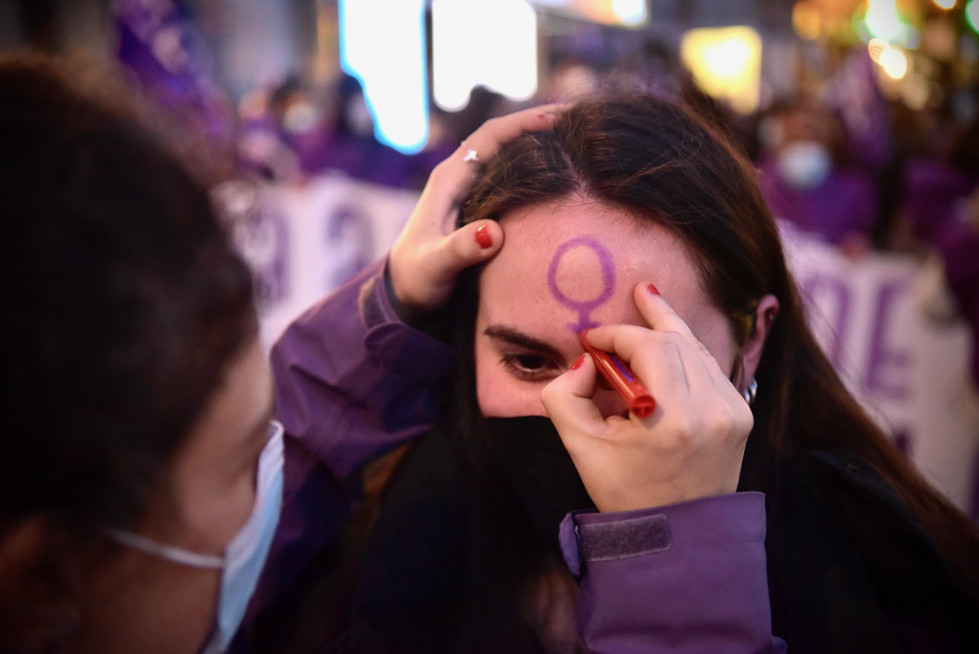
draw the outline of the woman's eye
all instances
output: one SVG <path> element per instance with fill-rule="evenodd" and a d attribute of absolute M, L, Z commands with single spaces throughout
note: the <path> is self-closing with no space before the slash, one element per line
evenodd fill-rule
<path fill-rule="evenodd" d="M 559 367 L 552 361 L 545 357 L 531 354 L 505 354 L 502 358 L 503 363 L 510 373 L 519 378 L 528 381 L 541 381 L 548 380 L 560 374 Z"/>

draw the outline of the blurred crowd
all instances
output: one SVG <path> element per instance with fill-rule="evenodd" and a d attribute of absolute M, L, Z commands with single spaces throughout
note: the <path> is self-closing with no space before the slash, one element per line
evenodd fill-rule
<path fill-rule="evenodd" d="M 169 97 L 161 104 L 178 109 L 182 128 L 196 131 L 192 143 L 204 135 L 212 152 L 224 150 L 222 174 L 248 175 L 274 183 L 300 183 L 327 171 L 338 171 L 363 181 L 419 191 L 431 170 L 485 119 L 538 103 L 573 99 L 607 86 L 638 85 L 681 97 L 734 134 L 758 167 L 772 210 L 782 219 L 837 246 L 854 258 L 869 250 L 914 252 L 964 237 L 979 224 L 979 129 L 979 99 L 968 95 L 957 110 L 947 106 L 912 111 L 898 101 L 887 101 L 874 90 L 869 68 L 875 66 L 861 49 L 853 52 L 854 65 L 841 71 L 840 76 L 857 77 L 867 99 L 838 94 L 838 89 L 855 83 L 835 76 L 818 89 L 808 89 L 791 97 L 773 98 L 751 116 L 742 116 L 699 91 L 690 75 L 675 63 L 665 70 L 659 61 L 644 75 L 618 69 L 613 74 L 577 61 L 556 63 L 534 99 L 518 103 L 480 86 L 474 89 L 466 109 L 451 114 L 432 105 L 428 144 L 419 154 L 404 154 L 376 139 L 372 114 L 358 78 L 342 73 L 327 85 L 315 85 L 298 74 L 249 92 L 235 106 L 196 90 L 156 79 L 123 49 L 121 59 L 150 90 L 165 88 L 167 94 L 188 93 L 181 102 Z M 846 109 L 863 102 L 860 120 L 853 120 Z"/>
<path fill-rule="evenodd" d="M 326 82 L 298 72 L 250 90 L 236 103 L 223 91 L 194 20 L 178 3 L 123 0 L 114 3 L 118 59 L 130 75 L 157 104 L 169 111 L 190 144 L 206 144 L 212 175 L 248 175 L 274 182 L 295 183 L 334 169 L 357 179 L 401 188 L 420 189 L 432 167 L 486 119 L 534 104 L 572 99 L 611 85 L 638 86 L 681 98 L 734 133 L 758 167 L 775 214 L 805 230 L 818 235 L 855 256 L 870 248 L 905 251 L 940 241 L 949 224 L 975 222 L 971 196 L 979 174 L 979 80 L 969 88 L 944 89 L 937 95 L 943 100 L 913 111 L 899 100 L 887 100 L 876 87 L 875 66 L 862 43 L 852 47 L 823 81 L 802 84 L 793 97 L 764 97 L 756 114 L 745 116 L 701 92 L 669 44 L 653 40 L 624 59 L 587 61 L 588 56 L 553 55 L 545 62 L 537 96 L 519 104 L 480 86 L 474 89 L 465 109 L 448 113 L 431 103 L 428 145 L 418 154 L 407 156 L 376 139 L 373 117 L 359 80 L 342 72 Z"/>
<path fill-rule="evenodd" d="M 433 110 L 430 143 L 419 155 L 405 155 L 379 142 L 361 86 L 355 78 L 344 75 L 330 88 L 317 90 L 293 76 L 273 88 L 257 90 L 239 105 L 240 133 L 237 148 L 239 171 L 275 182 L 296 183 L 329 170 L 340 171 L 358 180 L 419 190 L 433 166 L 450 153 L 481 121 L 533 103 L 569 100 L 611 85 L 643 85 L 686 100 L 738 138 L 758 169 L 765 195 L 775 215 L 799 230 L 835 246 L 853 260 L 873 251 L 913 254 L 944 274 L 944 284 L 938 284 L 922 302 L 936 320 L 967 319 L 979 343 L 979 102 L 972 96 L 957 99 L 964 110 L 948 106 L 912 111 L 899 102 L 885 100 L 875 88 L 871 61 L 864 51 L 854 51 L 851 64 L 819 88 L 772 101 L 751 116 L 743 116 L 699 91 L 691 76 L 678 64 L 664 68 L 660 59 L 651 73 L 601 71 L 577 61 L 558 64 L 534 100 L 518 104 L 482 87 L 474 89 L 469 106 L 458 115 Z M 972 367 L 974 381 L 979 385 L 979 349 L 974 348 Z M 863 97 L 839 91 L 857 88 Z M 863 107 L 855 120 L 853 106 Z"/>
<path fill-rule="evenodd" d="M 628 57 L 605 62 L 562 53 L 547 60 L 537 96 L 519 104 L 482 87 L 475 88 L 465 109 L 447 113 L 431 103 L 428 145 L 418 154 L 404 154 L 377 140 L 372 114 L 359 80 L 342 72 L 327 82 L 297 73 L 250 90 L 236 102 L 223 90 L 195 21 L 180 3 L 121 0 L 113 3 L 116 57 L 128 76 L 169 116 L 202 176 L 214 182 L 243 177 L 275 184 L 301 184 L 331 170 L 362 181 L 419 191 L 433 168 L 485 119 L 537 103 L 572 99 L 611 85 L 640 86 L 682 99 L 736 136 L 758 169 L 767 199 L 777 217 L 837 247 L 853 259 L 872 251 L 914 253 L 942 269 L 951 301 L 929 304 L 963 316 L 979 330 L 979 227 L 979 81 L 939 90 L 941 100 L 917 110 L 881 94 L 867 47 L 860 43 L 839 56 L 839 64 L 816 83 L 801 83 L 792 97 L 764 97 L 756 113 L 747 117 L 701 92 L 671 46 L 652 41 Z M 979 352 L 973 358 L 973 374 L 979 382 Z"/>

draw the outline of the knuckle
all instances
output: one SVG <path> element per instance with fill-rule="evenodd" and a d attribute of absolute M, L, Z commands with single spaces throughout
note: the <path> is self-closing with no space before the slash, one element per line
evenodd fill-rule
<path fill-rule="evenodd" d="M 713 435 L 727 435 L 733 433 L 736 429 L 738 422 L 733 410 L 726 402 L 714 402 L 709 405 L 708 410 L 704 412 L 703 418 L 705 431 Z"/>
<path fill-rule="evenodd" d="M 698 433 L 700 426 L 697 419 L 689 412 L 681 412 L 675 416 L 671 422 L 671 433 L 673 441 L 676 445 L 681 446 L 692 442 L 696 433 Z"/>
<path fill-rule="evenodd" d="M 713 425 L 714 433 L 721 437 L 733 440 L 741 440 L 747 436 L 753 425 L 753 416 L 747 404 L 739 397 L 733 402 L 719 402 L 713 418 Z"/>

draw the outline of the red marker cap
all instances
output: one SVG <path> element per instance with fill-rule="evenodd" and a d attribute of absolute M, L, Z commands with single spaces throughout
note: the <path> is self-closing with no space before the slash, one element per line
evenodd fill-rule
<path fill-rule="evenodd" d="M 585 351 L 591 355 L 599 371 L 625 402 L 631 412 L 639 418 L 645 418 L 652 414 L 656 406 L 656 402 L 645 386 L 636 376 L 626 363 L 614 354 L 597 349 L 587 342 L 586 335 L 589 330 L 585 329 L 579 333 L 580 342 Z"/>

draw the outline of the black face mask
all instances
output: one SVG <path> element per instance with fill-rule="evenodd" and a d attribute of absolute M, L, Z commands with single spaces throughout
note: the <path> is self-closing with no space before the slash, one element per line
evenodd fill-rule
<path fill-rule="evenodd" d="M 357 625 L 391 643 L 391 651 L 541 651 L 487 640 L 487 634 L 531 642 L 536 639 L 520 612 L 522 594 L 555 564 L 560 565 L 559 525 L 568 512 L 593 506 L 553 424 L 544 417 L 490 419 L 463 435 L 442 424 L 420 438 L 395 472 L 359 561 L 361 573 L 354 590 L 352 611 Z"/>
<path fill-rule="evenodd" d="M 538 535 L 546 542 L 557 545 L 558 525 L 569 511 L 595 508 L 553 423 L 545 417 L 530 416 L 514 418 L 493 418 L 486 421 L 489 434 L 488 449 L 504 482 L 512 493 L 514 499 L 526 513 Z"/>

